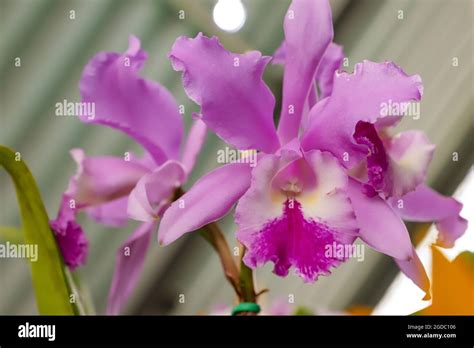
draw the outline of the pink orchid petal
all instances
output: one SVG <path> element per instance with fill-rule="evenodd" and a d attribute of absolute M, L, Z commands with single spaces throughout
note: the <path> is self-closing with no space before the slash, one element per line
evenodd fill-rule
<path fill-rule="evenodd" d="M 320 92 L 319 98 L 322 99 L 330 95 L 332 91 L 335 73 L 341 66 L 344 56 L 343 47 L 333 42 L 328 46 L 328 47 L 324 54 L 316 72 L 316 80 L 318 84 Z"/>
<path fill-rule="evenodd" d="M 431 298 L 430 291 L 430 281 L 428 277 L 425 269 L 414 248 L 413 247 L 412 253 L 412 257 L 408 260 L 404 261 L 395 258 L 394 260 L 399 267 L 402 272 L 416 284 L 419 288 L 425 292 L 425 296 L 422 300 L 428 300 Z"/>
<path fill-rule="evenodd" d="M 174 161 L 168 161 L 151 173 L 143 175 L 129 195 L 127 212 L 129 217 L 139 221 L 149 222 L 157 219 L 173 198 L 174 191 L 186 180 L 186 172 L 180 162 Z"/>
<path fill-rule="evenodd" d="M 354 74 L 342 73 L 335 73 L 332 92 L 324 106 L 320 107 L 315 106 L 310 113 L 310 124 L 302 139 L 302 146 L 305 150 L 318 149 L 331 152 L 347 167 L 352 167 L 361 161 L 367 154 L 365 146 L 356 144 L 353 140 L 356 124 L 360 121 L 375 123 L 382 115 L 382 105 L 390 101 L 397 102 L 419 101 L 422 94 L 421 78 L 417 75 L 409 76 L 392 62 L 376 63 L 368 61 L 356 64 Z M 394 116 L 384 116 L 389 118 Z"/>
<path fill-rule="evenodd" d="M 133 160 L 127 161 L 123 158 L 107 156 L 95 157 L 86 157 L 81 149 L 72 149 L 71 154 L 78 166 L 78 171 L 74 179 L 77 186 L 77 191 L 74 197 L 78 207 L 87 206 L 108 202 L 127 195 L 133 188 L 141 177 L 148 172 L 148 168 Z"/>
<path fill-rule="evenodd" d="M 333 37 L 333 30 L 331 8 L 328 0 L 316 0 L 312 1 L 300 0 L 294 0 L 287 11 L 284 22 L 285 42 L 285 65 L 283 83 L 283 97 L 281 118 L 278 129 L 278 134 L 283 144 L 291 140 L 298 135 L 301 120 L 303 115 L 303 111 L 310 89 L 313 85 L 316 72 L 322 58 Z"/>
<path fill-rule="evenodd" d="M 200 34 L 195 39 L 181 37 L 176 40 L 169 55 L 174 69 L 183 72 L 183 82 L 187 95 L 201 107 L 202 121 L 222 139 L 240 149 L 257 149 L 269 153 L 275 151 L 279 145 L 273 121 L 274 97 L 262 78 L 263 71 L 270 58 L 261 56 L 259 52 L 254 51 L 243 54 L 237 54 L 226 51 L 216 37 L 208 38 Z"/>
<path fill-rule="evenodd" d="M 378 196 L 368 197 L 363 192 L 363 185 L 353 179 L 349 180 L 348 191 L 356 217 L 358 222 L 360 238 L 370 246 L 376 250 L 400 260 L 409 260 L 412 256 L 412 244 L 406 226 L 394 210 L 388 203 Z"/>
<path fill-rule="evenodd" d="M 280 45 L 275 51 L 272 57 L 272 59 L 271 63 L 274 64 L 279 64 L 283 65 L 285 62 L 286 52 L 285 41 L 283 41 Z"/>
<path fill-rule="evenodd" d="M 303 109 L 303 113 L 300 128 L 305 130 L 309 123 L 309 112 L 317 102 L 317 101 L 325 98 L 331 94 L 332 90 L 335 73 L 340 67 L 344 57 L 342 46 L 339 45 L 332 42 L 328 47 L 325 52 L 317 69 L 315 76 L 315 80 L 320 92 L 319 99 L 316 90 L 316 86 L 310 86 L 309 94 Z M 275 64 L 284 64 L 285 62 L 286 53 L 285 40 L 282 43 L 274 53 L 272 63 Z M 317 115 L 317 112 L 312 113 Z"/>
<path fill-rule="evenodd" d="M 322 99 L 330 95 L 332 91 L 334 77 L 335 73 L 340 67 L 344 58 L 343 47 L 333 42 L 332 41 L 327 48 L 323 56 L 316 72 L 315 79 L 320 91 L 319 99 Z M 285 42 L 284 40 L 281 45 L 277 49 L 273 55 L 272 64 L 285 64 L 286 51 Z M 310 88 L 310 92 L 311 94 L 315 93 L 315 88 Z M 315 103 L 310 103 L 311 108 Z M 311 96 L 315 102 L 315 96 Z"/>
<path fill-rule="evenodd" d="M 330 274 L 330 268 L 338 266 L 345 258 L 326 256 L 327 247 L 333 244 L 352 244 L 357 236 L 356 222 L 349 199 L 344 191 L 347 184 L 347 177 L 343 169 L 331 154 L 314 151 L 291 161 L 287 158 L 274 155 L 262 156 L 252 174 L 252 182 L 250 188 L 239 201 L 236 211 L 236 222 L 238 226 L 237 238 L 248 248 L 244 261 L 249 267 L 256 268 L 271 260 L 275 264 L 274 271 L 277 275 L 286 276 L 291 266 L 307 282 L 315 281 L 319 275 Z"/>
<path fill-rule="evenodd" d="M 107 314 L 112 315 L 118 315 L 134 289 L 139 278 L 150 242 L 151 234 L 156 227 L 156 222 L 142 223 L 121 246 L 117 252 L 116 264 L 108 299 L 107 310 Z"/>
<path fill-rule="evenodd" d="M 85 234 L 81 227 L 76 220 L 76 216 L 78 209 L 74 198 L 77 190 L 77 183 L 76 176 L 73 176 L 69 181 L 68 188 L 62 195 L 56 219 L 49 221 L 49 224 L 54 234 L 65 263 L 72 271 L 78 267 L 85 264 L 89 249 L 89 243 Z"/>
<path fill-rule="evenodd" d="M 168 245 L 186 233 L 196 230 L 209 223 L 217 220 L 224 216 L 232 207 L 239 198 L 243 195 L 250 185 L 251 168 L 248 164 L 232 163 L 220 167 L 210 172 L 198 180 L 189 191 L 188 191 L 170 206 L 165 212 L 159 227 L 158 238 L 160 244 Z"/>
<path fill-rule="evenodd" d="M 390 190 L 386 192 L 387 196 L 393 196 L 398 197 L 402 196 L 408 192 L 413 191 L 420 184 L 425 181 L 427 170 L 432 158 L 435 146 L 431 144 L 425 134 L 420 131 L 407 131 L 399 134 L 391 139 L 386 150 L 389 156 L 389 184 Z"/>
<path fill-rule="evenodd" d="M 183 123 L 175 99 L 164 87 L 157 83 L 140 77 L 138 73 L 146 59 L 147 55 L 140 47 L 140 42 L 138 38 L 130 36 L 128 51 L 123 54 L 108 52 L 102 52 L 93 57 L 84 70 L 80 82 L 80 91 L 83 102 L 94 103 L 95 107 L 95 118 L 83 114 L 81 118 L 82 122 L 105 125 L 123 131 L 143 146 L 153 157 L 158 165 L 168 158 L 178 159 L 183 129 Z"/>
<path fill-rule="evenodd" d="M 439 234 L 437 243 L 441 246 L 448 248 L 453 246 L 455 241 L 464 234 L 467 228 L 467 221 L 459 215 L 462 209 L 462 204 L 453 198 L 444 196 L 425 185 L 421 184 L 414 191 L 410 192 L 398 199 L 393 198 L 389 200 L 395 210 L 404 220 L 420 222 L 436 222 Z"/>
<path fill-rule="evenodd" d="M 86 236 L 81 227 L 76 220 L 76 213 L 77 211 L 71 203 L 72 197 L 69 193 L 73 193 L 72 191 L 67 194 L 63 194 L 60 205 L 59 211 L 56 219 L 49 222 L 50 226 L 53 231 L 65 264 L 73 271 L 79 266 L 84 265 L 86 261 L 89 249 L 89 243 Z"/>
<path fill-rule="evenodd" d="M 436 226 L 439 232 L 436 244 L 442 247 L 446 248 L 450 248 L 454 246 L 456 240 L 462 236 L 465 232 L 467 230 L 468 222 L 467 220 L 458 215 L 454 215 L 436 222 Z"/>
<path fill-rule="evenodd" d="M 186 171 L 189 175 L 193 168 L 199 153 L 200 153 L 201 149 L 204 144 L 207 131 L 207 128 L 204 122 L 199 119 L 195 117 L 195 119 L 191 128 L 188 135 L 184 149 L 181 162 L 186 169 Z"/>
<path fill-rule="evenodd" d="M 128 220 L 127 211 L 128 198 L 129 197 L 125 196 L 108 202 L 85 208 L 85 210 L 90 218 L 97 222 L 108 226 L 115 227 L 121 227 L 125 226 Z"/>

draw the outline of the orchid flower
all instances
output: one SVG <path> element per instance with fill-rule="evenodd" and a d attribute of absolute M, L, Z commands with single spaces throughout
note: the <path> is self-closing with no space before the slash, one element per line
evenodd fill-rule
<path fill-rule="evenodd" d="M 225 50 L 216 37 L 208 38 L 199 33 L 194 39 L 179 37 L 168 54 L 174 69 L 183 73 L 183 84 L 187 95 L 201 107 L 200 119 L 227 143 L 241 150 L 258 149 L 258 163 L 254 169 L 244 163 L 232 163 L 221 166 L 202 177 L 176 202 L 167 209 L 159 226 L 158 239 L 165 246 L 183 235 L 221 218 L 236 204 L 237 239 L 247 248 L 243 260 L 248 267 L 256 268 L 270 261 L 274 263 L 274 273 L 286 277 L 291 267 L 305 282 L 313 282 L 321 275 L 326 275 L 347 258 L 326 256 L 324 249 L 330 244 L 351 245 L 358 237 L 375 250 L 393 257 L 404 273 L 429 295 L 429 281 L 423 266 L 417 256 L 402 218 L 420 221 L 437 221 L 441 231 L 440 239 L 447 247 L 465 230 L 465 222 L 459 215 L 461 205 L 453 199 L 439 195 L 424 185 L 425 173 L 434 148 L 420 132 L 406 132 L 395 137 L 385 138 L 384 128 L 393 126 L 401 117 L 381 117 L 380 106 L 382 102 L 419 102 L 422 95 L 421 78 L 416 75 L 410 76 L 392 62 L 378 63 L 367 61 L 357 64 L 353 74 L 337 71 L 343 58 L 342 48 L 334 43 L 331 10 L 328 0 L 293 0 L 284 19 L 285 40 L 277 52 L 277 62 L 284 63 L 282 110 L 277 130 L 273 122 L 275 99 L 262 78 L 265 67 L 271 59 L 256 51 L 238 54 Z M 397 198 L 404 199 L 403 209 L 393 208 Z"/>
<path fill-rule="evenodd" d="M 124 158 L 111 156 L 87 157 L 81 149 L 73 149 L 70 153 L 77 163 L 78 171 L 71 181 L 75 183 L 76 189 L 73 196 L 77 209 L 86 211 L 91 218 L 106 225 L 117 227 L 124 226 L 129 217 L 143 222 L 126 240 L 117 251 L 116 265 L 109 296 L 107 314 L 118 314 L 136 284 L 150 243 L 150 237 L 164 211 L 173 199 L 177 189 L 186 181 L 202 145 L 206 134 L 206 126 L 200 120 L 196 120 L 191 128 L 187 140 L 183 142 L 183 123 L 178 106 L 173 96 L 160 84 L 140 77 L 138 73 L 148 56 L 140 47 L 140 41 L 135 36 L 130 36 L 128 51 L 122 54 L 111 52 L 102 52 L 93 57 L 84 69 L 80 82 L 80 91 L 83 102 L 95 104 L 95 117 L 84 116 L 80 117 L 83 122 L 107 126 L 122 131 L 140 144 L 145 149 L 145 154 L 141 159 L 131 155 Z"/>
<path fill-rule="evenodd" d="M 89 244 L 86 236 L 82 228 L 76 220 L 77 211 L 75 208 L 75 201 L 73 198 L 77 189 L 76 186 L 75 180 L 71 179 L 67 190 L 62 196 L 58 213 L 57 218 L 50 221 L 50 226 L 54 234 L 65 263 L 72 272 L 79 266 L 85 264 L 87 257 Z"/>

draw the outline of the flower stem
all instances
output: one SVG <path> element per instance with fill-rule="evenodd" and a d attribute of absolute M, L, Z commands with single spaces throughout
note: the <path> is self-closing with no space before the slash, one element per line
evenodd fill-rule
<path fill-rule="evenodd" d="M 256 295 L 254 287 L 253 274 L 253 270 L 246 265 L 241 259 L 240 268 L 240 286 L 242 294 L 242 300 L 245 302 L 256 302 Z M 244 250 L 243 252 L 245 252 L 245 248 Z"/>
<path fill-rule="evenodd" d="M 246 265 L 243 261 L 243 256 L 245 253 L 245 249 L 243 246 L 242 251 L 242 258 L 240 262 L 240 287 L 241 291 L 240 302 L 257 303 L 257 295 L 255 291 L 253 275 L 253 270 Z M 253 316 L 258 314 L 255 312 L 241 312 L 237 315 L 246 316 Z"/>
<path fill-rule="evenodd" d="M 227 279 L 234 289 L 240 300 L 241 296 L 242 298 L 241 293 L 239 276 L 239 272 L 236 263 L 235 263 L 229 247 L 226 240 L 219 227 L 216 222 L 212 222 L 201 229 L 200 233 L 212 246 L 218 254 L 221 262 L 224 273 Z"/>

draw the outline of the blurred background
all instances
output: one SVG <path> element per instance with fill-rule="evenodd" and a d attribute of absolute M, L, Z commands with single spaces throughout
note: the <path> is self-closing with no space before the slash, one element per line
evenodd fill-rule
<path fill-rule="evenodd" d="M 73 117 L 55 117 L 55 104 L 64 100 L 79 101 L 78 83 L 83 67 L 99 51 L 125 51 L 131 32 L 139 37 L 149 56 L 142 75 L 166 86 L 186 108 L 185 121 L 189 128 L 191 112 L 199 110 L 184 94 L 179 73 L 172 71 L 167 55 L 175 39 L 181 35 L 194 36 L 201 31 L 208 35 L 217 35 L 227 49 L 238 53 L 255 48 L 270 56 L 283 40 L 282 22 L 289 0 L 242 0 L 229 11 L 223 6 L 213 14 L 216 0 L 0 0 L 0 143 L 19 151 L 36 178 L 51 219 L 56 216 L 61 194 L 76 169 L 68 150 L 83 147 L 88 155 L 121 155 L 128 150 L 140 152 L 139 148 L 122 133 L 102 127 L 86 125 Z M 468 219 L 473 217 L 474 178 L 469 174 L 473 161 L 473 2 L 469 0 L 331 0 L 335 30 L 335 42 L 343 45 L 350 66 L 344 70 L 352 71 L 354 64 L 364 59 L 376 61 L 393 60 L 409 74 L 420 74 L 425 84 L 420 119 L 404 118 L 399 130 L 414 128 L 424 130 L 437 148 L 429 173 L 429 183 L 443 194 L 455 194 L 466 204 L 462 215 Z M 316 284 L 305 284 L 294 274 L 282 279 L 272 274 L 270 265 L 257 271 L 257 289 L 267 287 L 272 290 L 262 299 L 267 308 L 276 300 L 294 299 L 290 306 L 304 306 L 324 312 L 338 312 L 352 306 L 377 307 L 378 314 L 407 314 L 423 307 L 421 291 L 408 280 L 398 276 L 399 272 L 392 260 L 366 248 L 364 261 L 351 260 L 334 271 L 332 276 L 320 278 Z M 233 291 L 223 277 L 218 258 L 209 245 L 199 236 L 191 233 L 166 248 L 159 247 L 155 238 L 138 287 L 124 310 L 129 314 L 187 314 L 208 313 L 218 306 L 234 304 Z M 126 229 L 105 228 L 82 217 L 80 221 L 89 238 L 91 247 L 87 265 L 78 271 L 88 286 L 98 313 L 104 313 L 117 248 L 136 225 L 132 221 Z M 27 261 L 0 258 L 0 314 L 37 314 Z M 12 183 L 3 170 L 0 174 L 0 225 L 19 225 L 18 207 Z M 225 146 L 216 136 L 210 135 L 189 183 L 216 166 L 217 151 Z M 414 243 L 419 243 L 424 262 L 429 269 L 430 255 L 425 250 L 433 233 L 426 225 L 409 225 Z M 281 98 L 282 67 L 269 65 L 264 77 L 277 98 L 277 106 Z M 232 219 L 229 215 L 221 224 L 232 248 L 236 245 Z M 457 251 L 473 249 L 473 232 L 472 227 L 457 244 Z M 185 303 L 179 303 L 179 294 L 185 294 Z M 458 161 L 452 161 L 454 152 L 458 153 Z M 14 64 L 20 58 L 20 67 Z"/>

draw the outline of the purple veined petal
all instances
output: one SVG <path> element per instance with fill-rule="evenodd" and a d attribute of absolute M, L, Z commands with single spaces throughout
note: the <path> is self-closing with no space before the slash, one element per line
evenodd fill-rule
<path fill-rule="evenodd" d="M 444 196 L 425 185 L 421 184 L 413 191 L 408 193 L 402 197 L 397 199 L 393 198 L 389 200 L 395 211 L 405 220 L 419 222 L 436 222 L 439 233 L 437 244 L 447 248 L 452 247 L 457 239 L 464 234 L 467 228 L 467 221 L 459 215 L 462 209 L 462 204 L 453 198 Z"/>
<path fill-rule="evenodd" d="M 364 194 L 362 184 L 350 178 L 348 188 L 349 196 L 358 222 L 360 238 L 371 247 L 380 252 L 400 260 L 408 261 L 412 256 L 412 246 L 409 234 L 404 223 L 391 206 L 390 204 L 378 196 L 369 197 Z"/>
<path fill-rule="evenodd" d="M 412 252 L 412 256 L 409 260 L 405 261 L 394 258 L 396 263 L 402 272 L 404 274 L 414 282 L 419 288 L 425 292 L 425 296 L 422 300 L 430 300 L 431 297 L 430 292 L 430 281 L 426 273 L 426 271 L 414 248 L 413 248 Z"/>
<path fill-rule="evenodd" d="M 231 53 L 224 49 L 216 37 L 208 38 L 199 33 L 195 39 L 181 37 L 176 40 L 169 55 L 173 68 L 177 71 L 183 71 L 183 84 L 187 95 L 201 107 L 202 121 L 220 137 L 228 143 L 240 149 L 255 149 L 270 153 L 278 149 L 279 143 L 273 121 L 273 112 L 275 99 L 267 85 L 263 81 L 262 74 L 270 58 L 264 57 L 257 51 L 248 52 L 244 54 Z"/>
<path fill-rule="evenodd" d="M 196 115 L 195 119 L 191 128 L 188 135 L 183 152 L 181 161 L 186 170 L 188 174 L 192 171 L 197 158 L 205 141 L 207 130 L 205 123 L 200 120 Z"/>
<path fill-rule="evenodd" d="M 50 221 L 50 226 L 53 231 L 65 264 L 73 271 L 79 266 L 84 265 L 88 256 L 89 244 L 87 238 L 80 225 L 76 221 L 76 209 L 71 196 L 68 194 L 63 194 L 60 205 L 57 218 Z"/>
<path fill-rule="evenodd" d="M 285 40 L 285 63 L 283 83 L 283 97 L 281 118 L 278 129 L 280 140 L 283 144 L 291 140 L 298 135 L 301 119 L 303 115 L 303 110 L 319 64 L 327 48 L 332 41 L 333 35 L 332 15 L 329 1 L 323 0 L 306 1 L 302 0 L 293 0 L 285 16 L 284 24 Z"/>
<path fill-rule="evenodd" d="M 116 260 L 116 264 L 108 299 L 107 314 L 111 315 L 115 315 L 119 314 L 135 287 L 138 281 L 149 245 L 152 231 L 157 227 L 155 222 L 142 223 L 121 246 L 117 253 Z"/>
<path fill-rule="evenodd" d="M 128 199 L 128 206 L 127 210 L 128 216 L 135 220 L 147 222 L 153 221 L 162 215 L 163 211 L 173 199 L 174 191 L 186 181 L 186 173 L 185 169 L 181 163 L 176 161 L 168 161 L 151 173 L 143 175 L 135 187 L 131 192 Z"/>
<path fill-rule="evenodd" d="M 316 72 L 316 80 L 318 84 L 320 93 L 319 97 L 322 99 L 330 95 L 332 91 L 333 85 L 333 80 L 336 72 L 341 66 L 344 56 L 343 47 L 333 42 L 328 46 L 328 47 L 324 54 Z"/>
<path fill-rule="evenodd" d="M 243 261 L 250 267 L 256 268 L 270 261 L 274 262 L 274 273 L 280 276 L 286 276 L 291 266 L 307 282 L 315 281 L 320 275 L 329 275 L 331 267 L 337 267 L 345 258 L 326 255 L 328 246 L 337 245 L 351 245 L 357 237 L 357 227 L 350 201 L 344 191 L 347 179 L 343 169 L 331 154 L 314 151 L 289 163 L 277 155 L 263 156 L 252 174 L 252 182 L 250 188 L 239 201 L 236 211 L 236 222 L 238 226 L 237 237 L 248 249 Z"/>
<path fill-rule="evenodd" d="M 77 190 L 74 196 L 78 207 L 88 206 L 108 202 L 127 195 L 133 188 L 141 177 L 149 172 L 147 168 L 134 160 L 126 161 L 124 158 L 107 156 L 87 157 L 81 149 L 74 149 L 69 152 L 79 167 L 74 179 Z"/>
<path fill-rule="evenodd" d="M 237 163 L 232 163 L 217 168 L 199 179 L 190 189 L 167 209 L 164 214 L 159 227 L 158 238 L 160 244 L 167 245 L 171 243 L 186 233 L 194 231 L 207 224 L 217 220 L 227 214 L 239 198 L 243 195 L 250 185 L 251 171 L 252 168 L 247 164 Z"/>
<path fill-rule="evenodd" d="M 99 223 L 107 226 L 116 227 L 121 227 L 125 226 L 128 220 L 127 209 L 128 202 L 128 198 L 129 197 L 126 196 L 113 200 L 109 202 L 103 203 L 93 206 L 88 207 L 84 209 L 90 218 L 95 221 Z"/>
<path fill-rule="evenodd" d="M 183 130 L 183 122 L 174 97 L 162 86 L 156 82 L 142 78 L 138 74 L 147 57 L 146 52 L 140 49 L 140 42 L 138 38 L 130 36 L 128 51 L 123 54 L 108 52 L 102 52 L 93 57 L 84 69 L 79 86 L 83 102 L 95 104 L 95 116 L 81 115 L 82 122 L 105 125 L 120 130 L 134 139 L 144 147 L 153 157 L 158 165 L 168 158 L 173 159 L 178 159 Z"/>
<path fill-rule="evenodd" d="M 387 148 L 387 152 L 389 156 L 390 182 L 390 191 L 386 192 L 387 196 L 400 197 L 409 192 L 415 190 L 418 185 L 425 181 L 427 170 L 432 158 L 435 147 L 435 145 L 431 144 L 425 134 L 420 131 L 407 131 L 401 133 L 390 139 Z"/>
<path fill-rule="evenodd" d="M 318 149 L 331 152 L 347 167 L 352 167 L 358 163 L 367 155 L 365 146 L 357 144 L 352 140 L 356 125 L 359 121 L 374 123 L 381 117 L 395 117 L 393 116 L 383 116 L 383 103 L 400 103 L 421 100 L 422 90 L 421 78 L 417 75 L 409 76 L 392 62 L 376 63 L 368 61 L 356 64 L 353 74 L 335 72 L 332 92 L 323 108 L 317 108 L 318 104 L 312 109 L 309 116 L 311 121 L 302 138 L 302 146 L 305 150 Z"/>

